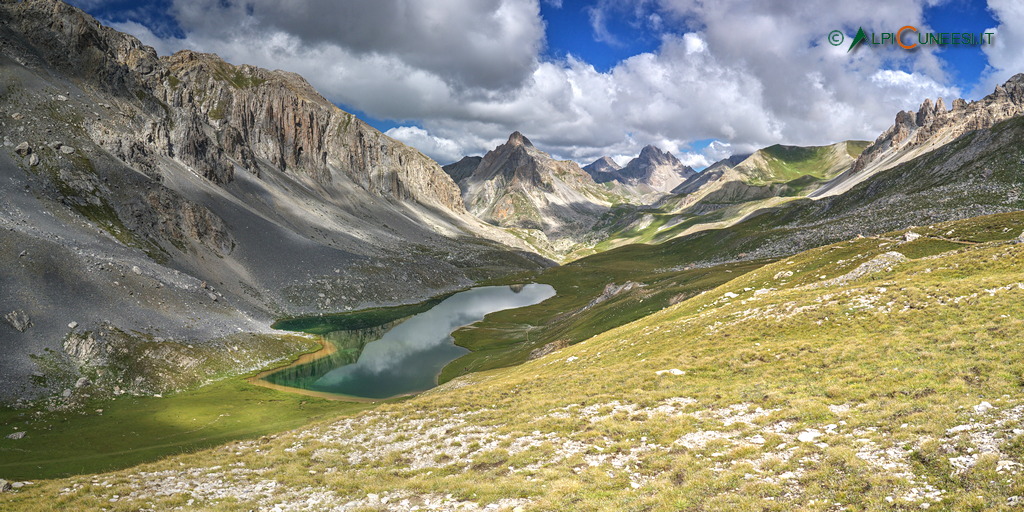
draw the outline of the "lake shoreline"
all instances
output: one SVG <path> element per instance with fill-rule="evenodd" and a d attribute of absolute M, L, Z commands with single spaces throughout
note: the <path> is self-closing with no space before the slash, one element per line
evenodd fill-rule
<path fill-rule="evenodd" d="M 251 384 L 276 390 L 338 401 L 374 402 L 416 395 L 442 384 L 441 376 L 446 366 L 468 354 L 461 353 L 470 351 L 454 343 L 452 333 L 482 320 L 489 314 L 499 311 L 524 307 L 546 300 L 555 294 L 555 290 L 547 284 L 528 283 L 524 284 L 475 287 L 459 292 L 429 299 L 416 305 L 400 306 L 383 311 L 379 308 L 344 313 L 288 319 L 292 327 L 317 336 L 321 349 L 303 355 L 290 363 L 262 371 L 248 379 Z M 370 323 L 370 319 L 396 321 L 397 325 Z M 362 342 L 351 347 L 347 340 L 349 335 Z M 376 332 L 363 330 L 379 327 L 387 330 Z M 350 357 L 350 350 L 357 350 L 354 362 Z M 399 312 L 414 313 L 397 319 Z M 410 366 L 410 357 L 416 358 L 416 363 Z M 362 329 L 346 328 L 358 324 Z M 458 349 L 459 353 L 453 355 L 450 349 Z M 345 342 L 338 341 L 337 336 L 342 336 Z"/>

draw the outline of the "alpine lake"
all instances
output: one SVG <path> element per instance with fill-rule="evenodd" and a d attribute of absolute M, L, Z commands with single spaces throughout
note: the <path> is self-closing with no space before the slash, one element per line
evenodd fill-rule
<path fill-rule="evenodd" d="M 414 305 L 282 320 L 273 325 L 277 329 L 297 331 L 320 335 L 325 348 L 288 366 L 257 375 L 258 383 L 286 391 L 291 390 L 319 395 L 375 400 L 417 393 L 437 386 L 438 375 L 446 365 L 469 352 L 466 348 L 456 346 L 451 335 L 456 330 L 481 320 L 489 313 L 537 304 L 555 295 L 555 289 L 551 285 L 531 283 L 523 285 L 477 287 Z"/>

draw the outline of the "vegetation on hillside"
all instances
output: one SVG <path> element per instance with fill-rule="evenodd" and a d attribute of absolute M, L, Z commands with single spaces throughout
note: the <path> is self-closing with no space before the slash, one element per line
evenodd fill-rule
<path fill-rule="evenodd" d="M 64 508 L 163 509 L 179 506 L 213 510 L 335 506 L 371 510 L 419 504 L 441 509 L 479 509 L 486 505 L 527 510 L 919 510 L 926 507 L 948 510 L 1009 510 L 1019 507 L 1024 493 L 1024 403 L 1018 398 L 1024 367 L 1018 357 L 1024 335 L 1024 247 L 1020 242 L 1024 213 L 1011 213 L 844 241 L 775 261 L 663 310 L 519 366 L 461 377 L 434 391 L 349 418 L 330 420 L 311 427 L 100 476 L 43 482 L 2 498 L 4 505 L 39 510 Z"/>

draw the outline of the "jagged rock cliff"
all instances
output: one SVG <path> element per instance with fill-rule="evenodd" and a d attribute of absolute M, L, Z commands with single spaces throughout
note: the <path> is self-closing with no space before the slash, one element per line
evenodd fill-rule
<path fill-rule="evenodd" d="M 813 195 L 819 197 L 842 193 L 871 176 L 934 150 L 969 132 L 988 128 L 999 122 L 1024 113 L 1024 74 L 1017 74 L 981 100 L 968 102 L 963 99 L 955 99 L 948 111 L 942 97 L 933 102 L 926 98 L 917 111 L 902 111 L 897 114 L 893 125 L 879 136 L 859 157 L 849 172 L 836 178 L 834 182 Z"/>
<path fill-rule="evenodd" d="M 141 112 L 124 112 L 132 117 L 129 132 L 115 118 L 114 123 L 89 123 L 90 135 L 102 146 L 129 163 L 146 167 L 152 153 L 175 158 L 208 179 L 221 184 L 232 181 L 236 165 L 258 175 L 263 164 L 281 171 L 306 175 L 323 185 L 343 175 L 372 194 L 396 200 L 413 200 L 462 212 L 459 192 L 435 162 L 403 144 L 388 137 L 327 101 L 299 75 L 281 71 L 269 71 L 247 65 L 232 66 L 215 55 L 184 51 L 162 58 L 132 36 L 104 27 L 84 13 L 59 1 L 36 0 L 6 5 L 3 21 L 16 35 L 5 39 L 17 48 L 19 35 L 29 44 L 21 48 L 27 64 L 46 62 L 57 70 L 96 85 L 115 96 L 138 98 Z"/>

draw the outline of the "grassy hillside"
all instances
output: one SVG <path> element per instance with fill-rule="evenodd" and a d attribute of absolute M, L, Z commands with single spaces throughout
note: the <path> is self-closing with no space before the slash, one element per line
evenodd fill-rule
<path fill-rule="evenodd" d="M 570 344 L 663 308 L 673 302 L 731 279 L 734 272 L 748 271 L 769 261 L 860 234 L 869 235 L 900 227 L 1002 211 L 1024 209 L 1024 198 L 1018 192 L 1024 181 L 1019 162 L 1022 156 L 1020 144 L 1024 139 L 1024 118 L 998 124 L 990 131 L 974 132 L 949 146 L 875 176 L 843 195 L 817 201 L 794 199 L 765 210 L 747 220 L 731 225 L 724 221 L 729 214 L 739 216 L 743 210 L 724 209 L 691 218 L 655 233 L 667 218 L 655 212 L 642 240 L 664 241 L 655 245 L 636 244 L 616 248 L 532 275 L 513 277 L 552 284 L 559 292 L 559 297 L 538 305 L 491 316 L 482 323 L 455 333 L 456 342 L 475 351 L 452 364 L 442 374 L 442 381 L 472 370 L 496 368 L 526 360 L 530 351 L 547 343 Z M 582 310 L 610 283 L 621 285 L 629 281 L 645 285 L 590 309 Z M 678 234 L 700 222 L 722 222 L 724 226 L 682 236 Z"/>
<path fill-rule="evenodd" d="M 913 229 L 919 239 L 897 233 L 836 243 L 768 264 L 666 309 L 520 366 L 463 377 L 414 399 L 294 431 L 104 475 L 43 482 L 0 498 L 0 506 L 29 510 L 170 508 L 180 506 L 203 510 L 346 507 L 350 510 L 462 509 L 549 510 L 902 510 L 1018 510 L 1024 493 L 1024 402 L 1019 397 L 1024 365 L 1016 355 L 1024 346 L 1024 245 L 1015 240 L 1024 228 L 1024 214 L 1014 213 Z"/>
<path fill-rule="evenodd" d="M 301 426 L 312 421 L 367 409 L 369 404 L 349 403 L 278 392 L 249 384 L 244 377 L 233 377 L 214 382 L 197 389 L 158 396 L 124 396 L 113 399 L 104 395 L 90 396 L 82 390 L 70 402 L 40 403 L 27 408 L 0 407 L 0 479 L 36 479 L 105 471 L 122 468 L 168 456 L 210 447 L 234 440 L 253 438 Z M 27 432 L 22 439 L 9 439 L 7 435 L 19 431 Z M 316 344 L 306 340 L 311 350 Z"/>
<path fill-rule="evenodd" d="M 714 229 L 730 226 L 755 210 L 777 206 L 793 199 L 803 197 L 829 179 L 848 169 L 856 158 L 869 143 L 865 141 L 848 141 L 827 146 L 796 146 L 774 145 L 760 150 L 738 164 L 729 173 L 732 180 L 718 186 L 714 180 L 703 185 L 716 187 L 711 191 L 690 191 L 700 197 L 699 201 L 693 202 L 691 193 L 666 198 L 655 208 L 623 208 L 608 213 L 599 224 L 607 234 L 606 239 L 594 246 L 597 252 L 632 243 L 658 243 L 681 236 L 696 229 Z"/>
<path fill-rule="evenodd" d="M 831 154 L 831 146 L 815 146 L 809 147 L 774 145 L 761 150 L 760 151 L 768 164 L 768 170 L 773 181 L 789 181 L 807 175 L 821 178 L 832 162 L 826 161 Z"/>

